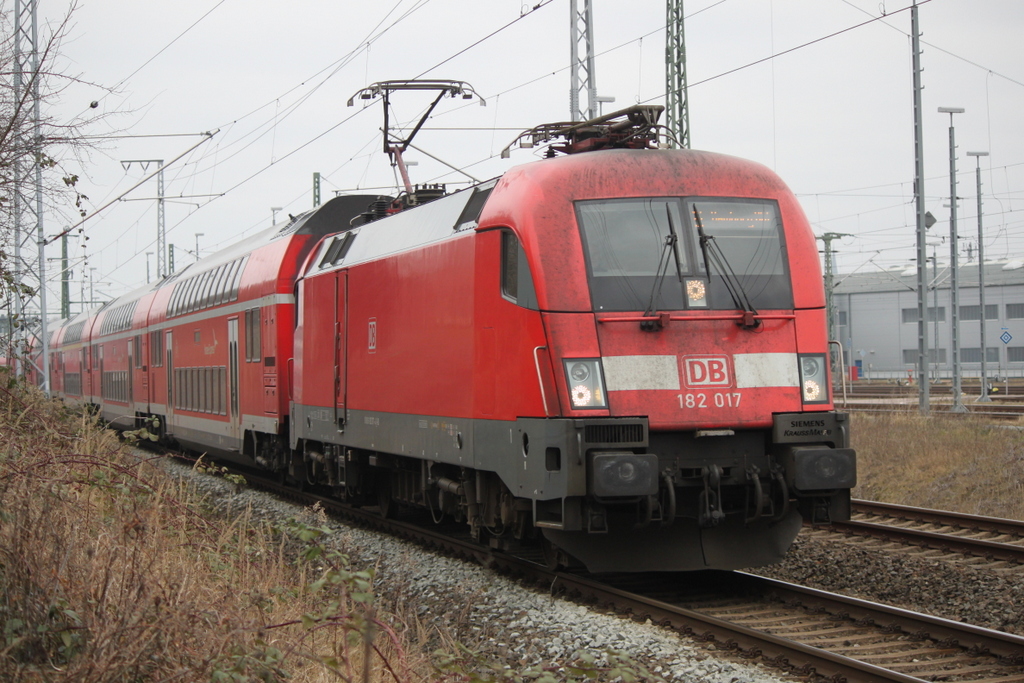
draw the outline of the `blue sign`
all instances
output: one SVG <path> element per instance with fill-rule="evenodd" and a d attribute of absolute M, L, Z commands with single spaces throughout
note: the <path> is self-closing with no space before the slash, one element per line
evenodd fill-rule
<path fill-rule="evenodd" d="M 1002 335 L 1001 334 L 1000 339 L 1004 344 L 1008 344 L 1012 339 L 1011 335 L 1008 331 L 1004 331 Z"/>

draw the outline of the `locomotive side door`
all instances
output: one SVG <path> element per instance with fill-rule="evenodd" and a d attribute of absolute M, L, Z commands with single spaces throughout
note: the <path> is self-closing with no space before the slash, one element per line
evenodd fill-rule
<path fill-rule="evenodd" d="M 334 322 L 335 337 L 334 350 L 335 424 L 339 432 L 343 432 L 347 418 L 346 411 L 347 381 L 347 269 L 337 272 L 336 290 L 335 323 Z"/>

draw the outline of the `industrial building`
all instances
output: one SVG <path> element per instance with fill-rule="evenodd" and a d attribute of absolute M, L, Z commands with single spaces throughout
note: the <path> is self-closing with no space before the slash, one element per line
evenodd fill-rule
<path fill-rule="evenodd" d="M 843 349 L 847 367 L 856 367 L 854 373 L 864 379 L 906 379 L 914 375 L 918 356 L 918 302 L 916 264 L 908 266 L 837 275 L 834 286 L 835 328 Z M 990 379 L 1024 376 L 1024 260 L 986 262 L 984 271 L 986 372 Z M 927 296 L 928 343 L 932 377 L 938 379 L 952 377 L 952 322 L 950 269 L 939 264 L 937 268 L 929 267 L 929 289 Z M 981 317 L 978 263 L 959 265 L 959 312 L 961 377 L 979 378 L 981 369 Z"/>

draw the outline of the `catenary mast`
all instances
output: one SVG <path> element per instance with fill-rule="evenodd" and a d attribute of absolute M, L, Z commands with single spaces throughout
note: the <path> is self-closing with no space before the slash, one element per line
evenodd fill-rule
<path fill-rule="evenodd" d="M 684 148 L 690 148 L 690 134 L 687 87 L 683 0 L 667 0 L 666 49 L 666 124 L 676 140 L 668 140 L 674 146 L 676 142 Z"/>
<path fill-rule="evenodd" d="M 40 117 L 37 2 L 33 0 L 15 0 L 14 83 L 16 101 L 31 104 L 31 137 L 20 142 L 33 151 L 16 160 L 14 198 L 14 274 L 16 282 L 25 286 L 25 290 L 14 292 L 17 331 L 9 330 L 17 345 L 14 355 L 15 374 L 25 375 L 27 368 L 23 365 L 34 362 L 28 355 L 18 358 L 30 348 L 30 338 L 37 335 L 36 344 L 41 353 L 41 389 L 49 392 L 49 338 L 46 319 L 45 240 L 43 234 L 42 183 L 42 143 Z"/>

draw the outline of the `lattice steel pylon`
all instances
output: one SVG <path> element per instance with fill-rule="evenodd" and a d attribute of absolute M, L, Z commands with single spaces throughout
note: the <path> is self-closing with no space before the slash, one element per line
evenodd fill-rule
<path fill-rule="evenodd" d="M 25 286 L 27 291 L 14 291 L 14 311 L 17 321 L 16 329 L 10 329 L 12 342 L 11 355 L 16 375 L 24 376 L 33 359 L 28 352 L 38 350 L 41 367 L 37 366 L 43 391 L 49 391 L 49 339 L 46 316 L 45 241 L 43 232 L 42 165 L 42 142 L 40 118 L 39 80 L 40 76 L 37 19 L 37 2 L 33 0 L 15 0 L 14 87 L 16 103 L 31 103 L 31 134 L 23 134 L 17 144 L 32 152 L 20 155 L 15 163 L 14 212 L 14 274 L 16 282 Z"/>
<path fill-rule="evenodd" d="M 666 125 L 675 138 L 674 142 L 670 137 L 670 143 L 675 145 L 676 141 L 684 148 L 690 148 L 690 135 L 687 87 L 683 0 L 666 0 L 667 8 L 666 41 Z"/>
<path fill-rule="evenodd" d="M 570 0 L 571 23 L 570 28 L 571 57 L 570 76 L 570 113 L 572 121 L 586 121 L 598 117 L 594 56 L 593 26 L 591 0 Z M 587 109 L 581 109 L 580 94 L 586 92 Z"/>
<path fill-rule="evenodd" d="M 122 166 L 126 172 L 134 164 L 141 164 L 144 173 L 147 172 L 150 164 L 154 164 L 158 167 L 157 178 L 157 245 L 156 249 L 157 259 L 156 267 L 158 281 L 173 272 L 173 267 L 168 264 L 169 259 L 166 241 L 164 183 L 164 159 L 135 159 L 121 161 Z"/>

